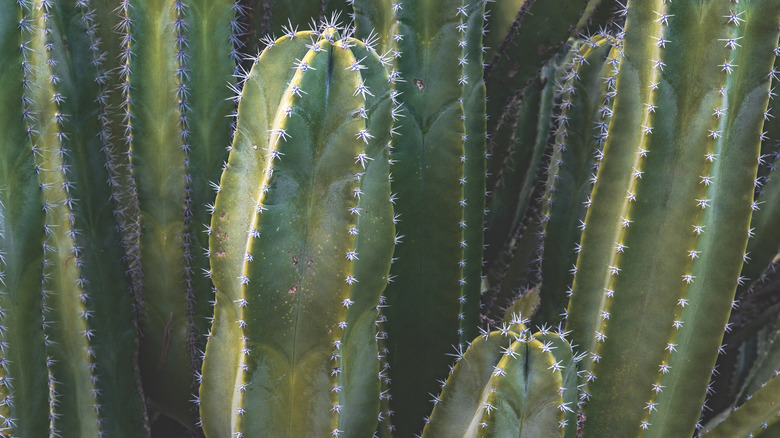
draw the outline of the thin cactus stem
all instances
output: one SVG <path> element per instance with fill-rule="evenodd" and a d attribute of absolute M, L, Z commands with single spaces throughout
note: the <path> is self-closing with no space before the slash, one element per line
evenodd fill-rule
<path fill-rule="evenodd" d="M 768 429 L 780 423 L 780 407 L 777 403 L 777 395 L 780 390 L 780 375 L 774 375 L 769 381 L 753 394 L 751 398 L 728 415 L 723 421 L 705 429 L 699 436 L 711 438 L 723 438 L 739 436 L 752 436 L 760 438 L 773 436 L 773 432 L 769 432 Z M 777 427 L 772 428 L 775 432 Z"/>
<path fill-rule="evenodd" d="M 463 315 L 459 331 L 460 336 L 459 345 L 464 345 L 477 336 L 480 308 L 474 303 L 479 303 L 481 294 L 484 242 L 486 182 L 486 131 L 487 127 L 486 106 L 486 87 L 482 78 L 483 62 L 482 54 L 485 13 L 485 3 L 481 1 L 464 2 L 466 14 L 464 37 L 466 42 L 463 52 L 462 62 L 466 63 L 463 72 L 463 100 L 465 123 L 464 155 L 466 163 L 463 176 L 466 181 L 464 189 L 464 199 L 468 201 L 463 215 L 464 239 L 467 245 L 463 252 L 464 267 L 461 306 L 459 315 Z"/>
<path fill-rule="evenodd" d="M 1 2 L 0 7 L 0 49 L 4 60 L 0 65 L 0 79 L 4 85 L 0 90 L 0 111 L 4 112 L 0 120 L 0 203 L 2 222 L 0 233 L 1 250 L 0 267 L 0 353 L 3 357 L 0 372 L 0 429 L 3 433 L 21 436 L 46 436 L 49 432 L 48 376 L 43 331 L 40 318 L 30 317 L 40 312 L 42 296 L 44 224 L 43 195 L 40 189 L 32 139 L 37 120 L 32 107 L 32 84 L 29 77 L 33 74 L 34 11 L 32 2 Z"/>
<path fill-rule="evenodd" d="M 537 258 L 540 262 L 539 278 L 542 301 L 536 320 L 554 324 L 564 318 L 573 275 L 570 270 L 576 261 L 578 244 L 586 209 L 585 203 L 590 196 L 593 178 L 598 168 L 598 160 L 603 154 L 601 148 L 606 137 L 614 87 L 614 73 L 616 69 L 610 63 L 617 65 L 617 53 L 609 39 L 598 37 L 585 41 L 574 53 L 566 81 L 560 84 L 560 104 L 552 154 L 542 204 L 542 241 Z"/>

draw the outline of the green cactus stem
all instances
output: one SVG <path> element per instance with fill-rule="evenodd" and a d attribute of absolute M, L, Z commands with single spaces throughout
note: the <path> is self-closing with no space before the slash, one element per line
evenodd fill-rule
<path fill-rule="evenodd" d="M 590 196 L 599 158 L 604 154 L 601 150 L 607 135 L 607 128 L 612 110 L 614 78 L 617 68 L 617 52 L 608 38 L 596 37 L 583 42 L 575 51 L 565 81 L 560 85 L 560 111 L 557 115 L 557 127 L 554 135 L 552 155 L 547 173 L 547 179 L 541 207 L 542 225 L 542 243 L 538 257 L 541 261 L 540 272 L 542 304 L 535 318 L 543 323 L 556 324 L 561 320 L 562 313 L 567 306 L 573 275 L 570 271 L 577 259 L 577 247 L 586 210 L 585 204 Z"/>
<path fill-rule="evenodd" d="M 147 420 L 136 372 L 136 336 L 131 294 L 122 259 L 123 253 L 110 204 L 104 203 L 111 195 L 100 133 L 103 128 L 94 116 L 94 102 L 102 92 L 98 77 L 101 66 L 96 60 L 93 37 L 97 24 L 90 20 L 88 4 L 63 1 L 39 3 L 40 25 L 43 36 L 38 66 L 36 108 L 38 112 L 37 143 L 41 151 L 41 185 L 47 210 L 47 238 L 43 245 L 47 278 L 44 284 L 44 322 L 49 358 L 49 378 L 52 415 L 49 430 L 63 436 L 96 436 L 129 433 L 141 436 L 148 433 Z"/>
<path fill-rule="evenodd" d="M 3 70 L 6 97 L 18 98 L 16 102 L 2 101 L 10 113 L 4 120 L 18 120 L 18 127 L 6 129 L 0 147 L 5 165 L 3 188 L 3 239 L 4 287 L 3 318 L 2 360 L 3 364 L 3 432 L 11 436 L 55 436 L 96 437 L 126 432 L 141 437 L 149 432 L 136 372 L 136 335 L 132 299 L 125 275 L 120 238 L 115 228 L 109 187 L 102 149 L 101 122 L 93 112 L 103 85 L 98 79 L 102 67 L 93 35 L 99 32 L 88 3 L 61 1 L 19 2 L 14 10 L 4 10 L 0 16 L 16 18 L 16 54 Z M 10 33 L 2 34 L 3 45 L 14 40 Z M 30 260 L 39 268 L 16 266 Z"/>
<path fill-rule="evenodd" d="M 771 330 L 769 329 L 762 330 L 758 335 L 755 358 L 749 371 L 736 398 L 737 403 L 743 403 L 751 398 L 751 394 L 755 393 L 761 387 L 771 378 L 777 374 L 780 369 L 780 326 Z"/>
<path fill-rule="evenodd" d="M 4 85 L 0 90 L 0 155 L 0 206 L 2 219 L 0 233 L 1 268 L 0 297 L 0 351 L 2 358 L 0 369 L 0 428 L 3 433 L 21 436 L 46 436 L 49 432 L 49 413 L 47 357 L 40 315 L 42 296 L 44 224 L 43 197 L 40 189 L 31 136 L 36 122 L 32 109 L 31 85 L 29 76 L 33 74 L 32 58 L 35 54 L 31 41 L 35 34 L 33 2 L 1 2 L 0 7 L 0 51 L 3 61 L 0 65 L 0 80 Z"/>
<path fill-rule="evenodd" d="M 139 210 L 136 225 L 125 232 L 137 235 L 137 247 L 133 249 L 131 260 L 142 284 L 143 299 L 141 370 L 150 400 L 156 408 L 190 427 L 195 427 L 196 406 L 191 402 L 197 387 L 196 377 L 207 326 L 212 285 L 203 274 L 208 268 L 202 227 L 209 221 L 211 192 L 207 184 L 217 179 L 230 137 L 230 121 L 226 118 L 233 110 L 227 85 L 232 82 L 233 64 L 231 57 L 233 36 L 231 32 L 234 15 L 233 1 L 179 0 L 154 1 L 138 0 L 123 3 L 119 13 L 123 16 L 121 41 L 124 45 L 125 132 Z"/>
<path fill-rule="evenodd" d="M 510 303 L 514 298 L 518 290 L 528 286 L 532 272 L 529 268 L 537 250 L 538 216 L 539 202 L 543 188 L 540 174 L 544 169 L 550 155 L 549 141 L 555 104 L 556 78 L 562 70 L 555 68 L 556 62 L 544 69 L 541 77 L 525 89 L 517 123 L 510 147 L 512 151 L 501 166 L 495 187 L 489 188 L 486 201 L 487 205 L 485 239 L 485 260 L 488 289 L 482 296 L 483 307 L 490 309 Z M 493 315 L 492 320 L 501 315 Z"/>
<path fill-rule="evenodd" d="M 764 276 L 773 272 L 776 257 L 780 248 L 780 230 L 777 226 L 777 219 L 780 215 L 780 173 L 776 168 L 760 179 L 760 193 L 756 200 L 757 211 L 753 213 L 751 220 L 751 227 L 752 235 L 749 241 L 746 253 L 747 257 L 740 277 L 742 281 L 737 290 L 737 299 L 754 287 L 761 284 L 766 278 Z M 770 160 L 766 158 L 762 155 L 761 160 Z M 775 166 L 780 163 L 775 163 L 776 159 L 771 166 Z"/>
<path fill-rule="evenodd" d="M 589 354 L 584 364 L 585 436 L 624 435 L 681 436 L 693 433 L 729 314 L 742 263 L 741 250 L 747 242 L 761 131 L 770 86 L 768 75 L 774 61 L 779 7 L 776 2 L 742 2 L 713 1 L 705 4 L 654 2 L 630 3 L 627 14 L 614 107 L 602 160 L 586 217 L 567 320 L 573 341 Z"/>
<path fill-rule="evenodd" d="M 587 4 L 587 0 L 506 0 L 490 5 L 490 21 L 486 44 L 489 48 L 485 57 L 484 77 L 487 84 L 487 113 L 492 115 L 487 127 L 490 138 L 487 148 L 491 155 L 487 187 L 494 187 L 496 175 L 495 170 L 509 152 L 508 148 L 516 117 L 512 115 L 524 88 L 537 76 L 543 66 L 564 46 Z"/>
<path fill-rule="evenodd" d="M 545 330 L 532 335 L 526 329 L 520 316 L 516 314 L 510 324 L 504 324 L 501 329 L 478 337 L 466 351 L 458 356 L 456 364 L 440 396 L 434 396 L 435 406 L 429 422 L 423 432 L 423 437 L 449 436 L 454 437 L 511 436 L 527 437 L 575 435 L 577 426 L 575 407 L 578 393 L 575 358 L 562 333 L 554 334 Z"/>
<path fill-rule="evenodd" d="M 722 438 L 742 436 L 753 436 L 759 438 L 774 436 L 768 429 L 772 427 L 777 431 L 776 425 L 780 422 L 780 375 L 775 375 L 753 394 L 750 399 L 730 413 L 722 421 L 708 426 L 701 432 L 699 436 L 711 438 Z"/>
<path fill-rule="evenodd" d="M 393 281 L 388 288 L 387 328 L 390 354 L 393 409 L 405 424 L 397 424 L 399 434 L 410 434 L 420 431 L 423 417 L 429 409 L 427 393 L 435 391 L 435 380 L 445 377 L 451 345 L 464 344 L 477 325 L 480 281 L 481 240 L 484 194 L 484 138 L 480 75 L 472 76 L 480 63 L 474 51 L 480 50 L 482 2 L 449 1 L 437 4 L 419 1 L 404 1 L 383 14 L 394 13 L 399 29 L 395 65 L 401 79 L 396 85 L 404 111 L 393 144 L 393 191 L 398 193 L 395 208 L 399 218 L 397 257 L 392 270 Z"/>
<path fill-rule="evenodd" d="M 271 435 L 281 437 L 317 436 L 364 437 L 375 433 L 380 406 L 380 369 L 376 310 L 387 281 L 393 249 L 394 230 L 389 177 L 388 145 L 393 107 L 387 72 L 375 52 L 356 39 L 339 39 L 333 24 L 328 22 L 320 33 L 304 32 L 279 38 L 260 55 L 242 89 L 237 132 L 216 202 L 210 233 L 213 278 L 217 291 L 214 322 L 206 351 L 200 395 L 204 431 L 208 437 Z"/>

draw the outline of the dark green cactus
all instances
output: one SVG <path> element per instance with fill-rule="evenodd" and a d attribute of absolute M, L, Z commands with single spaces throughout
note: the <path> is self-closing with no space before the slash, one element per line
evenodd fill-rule
<path fill-rule="evenodd" d="M 491 4 L 490 21 L 490 31 L 487 35 L 484 76 L 488 86 L 488 102 L 487 113 L 491 116 L 487 127 L 490 138 L 487 148 L 490 156 L 488 166 L 487 187 L 494 187 L 497 170 L 504 159 L 511 152 L 508 148 L 516 117 L 516 112 L 523 89 L 531 82 L 545 63 L 565 45 L 588 2 L 584 0 L 505 0 Z M 595 12 L 595 7 L 584 11 Z"/>
<path fill-rule="evenodd" d="M 0 48 L 3 58 L 0 70 L 3 86 L 0 90 L 1 101 L 0 134 L 2 138 L 1 182 L 2 210 L 2 292 L 0 306 L 2 310 L 2 372 L 0 389 L 2 425 L 3 431 L 42 436 L 49 432 L 48 373 L 46 365 L 47 356 L 40 316 L 42 294 L 44 223 L 43 200 L 30 136 L 35 122 L 30 110 L 33 103 L 30 96 L 32 65 L 34 28 L 33 5 L 4 2 L 0 6 Z"/>
<path fill-rule="evenodd" d="M 557 324 L 567 302 L 573 275 L 570 271 L 575 263 L 587 201 L 591 192 L 593 179 L 607 134 L 614 88 L 614 75 L 617 70 L 617 54 L 608 38 L 598 37 L 582 42 L 573 54 L 571 67 L 565 75 L 567 80 L 561 86 L 560 111 L 553 144 L 553 150 L 548 169 L 546 186 L 541 208 L 542 234 L 542 244 L 540 248 L 541 306 L 535 317 L 543 323 Z"/>
<path fill-rule="evenodd" d="M 487 288 L 482 297 L 483 306 L 493 310 L 487 319 L 497 319 L 500 315 L 502 306 L 512 301 L 519 290 L 527 286 L 530 280 L 530 266 L 537 250 L 537 231 L 539 224 L 537 214 L 542 187 L 539 174 L 543 172 L 549 152 L 548 144 L 553 123 L 552 115 L 555 107 L 556 82 L 561 71 L 552 65 L 545 68 L 540 79 L 525 88 L 514 135 L 509 146 L 511 151 L 500 168 L 495 187 L 490 187 L 486 196 L 485 263 L 489 268 L 486 273 Z"/>
<path fill-rule="evenodd" d="M 390 193 L 388 144 L 394 103 L 386 71 L 374 49 L 359 41 L 340 37 L 331 23 L 317 33 L 305 32 L 279 38 L 259 56 L 243 87 L 236 136 L 218 194 L 209 236 L 213 278 L 217 291 L 215 318 L 206 352 L 201 390 L 201 414 L 207 436 L 368 436 L 376 429 L 380 397 L 376 310 L 387 281 L 393 246 L 393 217 Z"/>
<path fill-rule="evenodd" d="M 203 273 L 209 270 L 203 226 L 209 222 L 209 205 L 214 198 L 208 183 L 217 180 L 230 138 L 230 115 L 234 108 L 227 99 L 232 94 L 227 87 L 234 69 L 231 59 L 232 45 L 233 0 L 187 0 L 151 1 L 139 0 L 121 4 L 124 71 L 125 147 L 130 158 L 134 187 L 128 189 L 137 201 L 138 217 L 131 218 L 125 232 L 135 239 L 130 256 L 143 309 L 141 324 L 142 333 L 141 370 L 150 399 L 160 410 L 194 427 L 195 408 L 191 401 L 197 389 L 195 375 L 200 366 L 200 354 L 208 327 L 206 319 L 210 314 L 211 282 Z"/>
<path fill-rule="evenodd" d="M 762 437 L 772 437 L 777 431 L 777 425 L 780 421 L 780 406 L 777 402 L 777 395 L 780 391 L 780 376 L 775 375 L 753 394 L 751 398 L 720 422 L 705 427 L 703 432 L 699 436 L 714 438 L 723 437 L 747 436 Z"/>
<path fill-rule="evenodd" d="M 485 158 L 484 85 L 480 77 L 483 1 L 433 3 L 422 1 L 379 2 L 354 1 L 359 35 L 369 35 L 366 25 L 384 30 L 397 28 L 397 39 L 384 33 L 379 43 L 393 58 L 393 70 L 399 74 L 394 80 L 403 109 L 392 151 L 395 211 L 399 219 L 395 260 L 387 293 L 387 307 L 392 405 L 397 417 L 404 419 L 397 424 L 399 434 L 410 434 L 420 427 L 428 406 L 428 393 L 435 390 L 435 380 L 444 377 L 452 345 L 462 345 L 476 334 L 481 272 Z"/>

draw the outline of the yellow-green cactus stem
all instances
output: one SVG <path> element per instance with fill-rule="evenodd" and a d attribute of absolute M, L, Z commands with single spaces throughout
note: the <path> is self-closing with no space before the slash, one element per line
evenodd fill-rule
<path fill-rule="evenodd" d="M 393 248 L 393 213 L 390 194 L 388 145 L 393 107 L 387 72 L 377 54 L 358 40 L 339 38 L 333 23 L 326 23 L 322 30 L 281 37 L 262 52 L 244 84 L 239 105 L 237 132 L 221 184 L 209 233 L 213 280 L 217 290 L 214 322 L 206 350 L 200 396 L 204 431 L 208 437 L 244 437 L 270 435 L 281 437 L 317 436 L 366 437 L 375 432 L 380 410 L 380 366 L 376 308 L 387 282 Z"/>

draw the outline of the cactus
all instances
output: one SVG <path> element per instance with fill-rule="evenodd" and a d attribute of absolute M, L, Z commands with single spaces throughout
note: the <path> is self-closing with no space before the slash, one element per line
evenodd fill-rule
<path fill-rule="evenodd" d="M 201 390 L 201 411 L 207 436 L 327 436 L 367 436 L 375 430 L 379 408 L 379 365 L 375 323 L 380 296 L 386 285 L 393 245 L 393 224 L 387 148 L 393 104 L 385 68 L 373 48 L 349 37 L 341 38 L 331 22 L 318 33 L 304 32 L 280 38 L 262 52 L 245 82 L 238 113 L 237 133 L 221 183 L 210 232 L 213 278 L 217 291 L 215 318 L 206 352 Z M 269 380 L 275 381 L 274 388 L 266 386 Z"/>
<path fill-rule="evenodd" d="M 566 0 L 541 1 L 529 0 L 506 0 L 492 4 L 490 15 L 491 32 L 487 34 L 484 77 L 488 85 L 487 113 L 491 115 L 487 128 L 490 138 L 487 148 L 489 155 L 487 186 L 494 187 L 498 166 L 511 151 L 507 148 L 515 120 L 518 100 L 523 90 L 533 79 L 542 67 L 566 42 L 579 20 L 585 20 L 586 16 L 580 17 L 583 12 L 595 12 L 596 8 L 586 8 L 588 2 L 581 0 L 572 1 Z"/>
<path fill-rule="evenodd" d="M 43 196 L 40 190 L 30 135 L 33 121 L 28 109 L 32 103 L 25 86 L 30 86 L 27 77 L 32 71 L 31 58 L 34 49 L 30 41 L 34 35 L 32 4 L 19 5 L 9 2 L 0 4 L 0 45 L 4 61 L 0 67 L 3 86 L 0 92 L 3 115 L 0 119 L 0 134 L 2 138 L 2 180 L 1 184 L 2 208 L 2 292 L 0 306 L 2 310 L 2 376 L 0 416 L 4 432 L 16 430 L 23 434 L 43 436 L 48 433 L 48 374 L 46 364 L 47 356 L 40 318 L 29 317 L 40 313 L 42 293 L 44 224 Z M 17 408 L 23 406 L 24 412 Z"/>
<path fill-rule="evenodd" d="M 484 85 L 480 78 L 483 1 L 449 1 L 439 4 L 424 1 L 374 2 L 355 0 L 358 34 L 368 35 L 367 26 L 392 30 L 397 21 L 397 38 L 380 37 L 380 46 L 393 56 L 394 81 L 404 112 L 393 142 L 393 187 L 396 213 L 399 219 L 396 258 L 391 273 L 393 280 L 387 291 L 387 333 L 394 341 L 389 343 L 391 405 L 403 422 L 396 424 L 399 434 L 411 434 L 418 428 L 427 409 L 427 393 L 433 392 L 435 379 L 444 377 L 448 360 L 446 354 L 453 344 L 463 344 L 476 334 L 482 253 L 482 225 L 484 212 Z"/>
<path fill-rule="evenodd" d="M 585 222 L 567 321 L 574 342 L 590 354 L 586 363 L 586 435 L 602 433 L 679 435 L 689 433 L 696 422 L 727 319 L 743 258 L 735 249 L 746 247 L 761 123 L 767 103 L 769 82 L 765 72 L 736 70 L 736 65 L 762 65 L 767 72 L 774 60 L 776 21 L 777 4 L 757 2 L 736 5 L 715 1 L 705 7 L 657 2 L 628 8 L 613 116 Z M 693 49 L 703 57 L 700 63 L 690 64 L 685 56 Z M 633 416 L 615 415 L 614 405 L 623 406 Z M 738 113 L 741 129 L 729 129 Z M 641 339 L 631 335 L 638 331 L 644 334 Z M 624 391 L 629 384 L 636 390 Z"/>
<path fill-rule="evenodd" d="M 564 340 L 564 333 L 553 334 L 544 330 L 531 335 L 520 315 L 516 313 L 509 324 L 505 323 L 500 330 L 485 334 L 475 340 L 466 352 L 456 358 L 457 362 L 440 395 L 434 398 L 435 406 L 429 422 L 423 432 L 423 437 L 460 436 L 464 437 L 506 435 L 523 437 L 562 436 L 567 432 L 572 436 L 576 435 L 577 422 L 574 407 L 578 395 L 575 359 L 570 345 Z"/>
<path fill-rule="evenodd" d="M 615 67 L 618 61 L 616 51 L 608 39 L 601 37 L 583 42 L 574 54 L 568 80 L 562 84 L 560 111 L 553 145 L 554 149 L 549 166 L 545 191 L 542 202 L 542 243 L 540 247 L 541 305 L 535 319 L 551 324 L 556 324 L 567 301 L 568 287 L 572 281 L 571 267 L 576 261 L 578 244 L 586 208 L 585 204 L 591 192 L 593 169 L 598 167 L 598 159 L 603 153 L 600 148 L 607 136 L 607 128 L 610 120 Z"/>
<path fill-rule="evenodd" d="M 10 300 L 2 304 L 4 317 L 3 362 L 3 432 L 25 436 L 97 436 L 127 433 L 142 435 L 148 427 L 136 370 L 136 337 L 131 295 L 122 260 L 122 249 L 110 206 L 105 205 L 110 192 L 99 136 L 102 127 L 93 116 L 93 100 L 99 96 L 101 85 L 95 81 L 100 66 L 89 47 L 98 25 L 88 15 L 85 4 L 42 2 L 20 2 L 1 14 L 23 25 L 3 34 L 4 46 L 16 39 L 17 61 L 4 64 L 4 107 L 18 112 L 18 126 L 3 130 L 3 162 L 13 167 L 4 172 L 3 192 L 4 242 L 4 296 Z M 69 41 L 78 42 L 70 51 L 63 48 Z"/>
<path fill-rule="evenodd" d="M 700 436 L 713 438 L 724 437 L 744 436 L 771 437 L 777 430 L 778 419 L 780 419 L 780 406 L 776 403 L 777 395 L 780 390 L 780 376 L 776 375 L 770 379 L 752 395 L 750 399 L 720 422 L 704 429 Z M 772 433 L 768 430 L 772 426 Z"/>
<path fill-rule="evenodd" d="M 131 256 L 143 310 L 141 325 L 142 332 L 141 369 L 150 400 L 158 409 L 194 428 L 196 407 L 190 402 L 198 388 L 195 379 L 210 312 L 211 283 L 203 274 L 208 268 L 202 227 L 209 222 L 208 205 L 214 197 L 207 184 L 217 179 L 230 137 L 230 121 L 226 118 L 233 110 L 228 87 L 234 69 L 231 62 L 231 22 L 234 18 L 232 0 L 209 1 L 147 1 L 121 2 L 124 81 L 125 148 L 128 152 L 134 185 L 133 196 L 138 202 L 138 215 L 124 231 L 135 238 Z"/>
<path fill-rule="evenodd" d="M 777 107 L 769 107 L 778 73 L 779 0 L 631 1 L 624 6 L 612 1 L 374 0 L 11 0 L 0 3 L 0 432 L 4 436 L 356 436 L 585 436 L 693 436 L 772 436 L 780 433 L 778 385 L 777 202 Z"/>
<path fill-rule="evenodd" d="M 530 261 L 536 251 L 536 233 L 539 223 L 537 216 L 542 187 L 539 174 L 544 172 L 546 160 L 549 155 L 548 145 L 555 102 L 555 83 L 562 70 L 550 65 L 542 71 L 541 79 L 525 88 L 514 135 L 511 140 L 510 153 L 501 166 L 495 187 L 489 188 L 486 198 L 485 264 L 491 268 L 486 273 L 488 288 L 483 295 L 482 302 L 489 310 L 511 301 L 518 290 L 528 283 Z M 490 320 L 500 316 L 495 311 L 486 317 Z M 523 312 L 529 316 L 533 312 Z M 507 240 L 506 235 L 512 236 Z"/>

